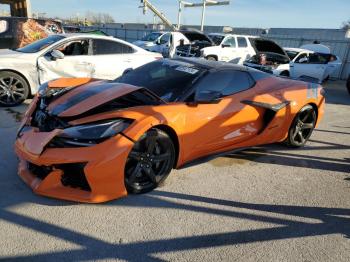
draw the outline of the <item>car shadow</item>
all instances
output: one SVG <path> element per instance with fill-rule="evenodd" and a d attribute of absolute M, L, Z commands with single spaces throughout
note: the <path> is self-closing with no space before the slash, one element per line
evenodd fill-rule
<path fill-rule="evenodd" d="M 218 216 L 224 216 L 234 219 L 243 219 L 252 221 L 265 222 L 276 226 L 249 230 L 242 230 L 211 234 L 189 236 L 118 244 L 110 243 L 95 237 L 45 222 L 35 218 L 5 210 L 0 213 L 0 219 L 26 228 L 81 246 L 75 249 L 10 257 L 2 257 L 3 261 L 17 261 L 30 260 L 37 261 L 66 260 L 69 256 L 69 260 L 76 261 L 102 259 L 122 259 L 128 261 L 163 261 L 153 256 L 156 254 L 170 252 L 183 251 L 260 242 L 335 234 L 340 234 L 346 237 L 350 237 L 350 209 L 278 205 L 247 203 L 180 193 L 161 191 L 155 191 L 140 197 L 130 197 L 104 204 L 101 208 L 106 205 L 116 208 L 123 207 L 161 208 L 166 212 L 171 209 L 177 209 L 189 212 L 196 212 Z M 316 219 L 318 223 L 312 222 L 300 222 L 304 219 Z M 288 218 L 280 218 L 276 215 L 288 215 Z M 190 204 L 183 204 L 182 200 L 190 201 Z M 209 204 L 210 208 L 202 205 Z"/>

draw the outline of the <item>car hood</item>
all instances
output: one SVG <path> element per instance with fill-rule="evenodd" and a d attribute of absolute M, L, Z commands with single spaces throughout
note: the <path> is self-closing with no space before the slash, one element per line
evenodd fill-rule
<path fill-rule="evenodd" d="M 289 58 L 283 48 L 274 42 L 270 40 L 258 38 L 253 38 L 250 40 L 252 45 L 256 52 L 257 53 L 275 53 L 280 55 L 285 56 Z"/>
<path fill-rule="evenodd" d="M 57 98 L 53 97 L 48 99 L 47 112 L 51 115 L 61 117 L 71 117 L 84 115 L 88 112 L 94 115 L 94 109 L 98 109 L 99 113 L 110 110 L 110 111 L 140 105 L 158 104 L 162 102 L 160 98 L 146 89 L 144 88 L 122 83 L 117 83 L 113 81 L 108 81 L 92 79 L 64 79 L 64 81 L 60 80 L 56 80 L 54 84 L 50 83 L 48 88 L 55 89 L 55 91 L 60 89 L 63 90 L 61 94 L 58 92 Z M 106 109 L 101 109 L 104 105 Z"/>
<path fill-rule="evenodd" d="M 3 58 L 14 58 L 18 57 L 22 55 L 22 53 L 9 49 L 0 49 L 0 59 Z"/>

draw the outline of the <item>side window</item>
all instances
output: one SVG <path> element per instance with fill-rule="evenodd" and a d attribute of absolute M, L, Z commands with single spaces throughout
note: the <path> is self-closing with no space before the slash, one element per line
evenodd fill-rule
<path fill-rule="evenodd" d="M 324 64 L 328 63 L 328 55 L 324 55 L 315 53 L 313 53 L 309 55 L 309 63 L 312 64 Z"/>
<path fill-rule="evenodd" d="M 93 54 L 95 55 L 99 55 L 118 54 L 125 54 L 132 53 L 134 52 L 133 48 L 125 44 L 114 41 L 97 39 L 93 40 Z"/>
<path fill-rule="evenodd" d="M 308 55 L 307 53 L 303 53 L 301 54 L 296 58 L 295 63 L 308 63 Z"/>
<path fill-rule="evenodd" d="M 248 46 L 246 38 L 242 37 L 237 37 L 238 45 L 239 48 L 249 47 Z"/>
<path fill-rule="evenodd" d="M 198 84 L 197 89 L 197 93 L 212 91 L 220 92 L 223 96 L 227 96 L 246 90 L 250 88 L 254 85 L 254 82 L 247 72 L 232 70 L 224 70 L 222 71 L 214 72 L 203 78 Z"/>
<path fill-rule="evenodd" d="M 235 48 L 236 46 L 236 42 L 234 37 L 228 37 L 224 40 L 223 45 L 231 46 L 229 47 Z"/>
<path fill-rule="evenodd" d="M 167 33 L 161 37 L 159 41 L 161 45 L 162 44 L 165 44 L 169 42 L 171 34 L 169 33 Z"/>
<path fill-rule="evenodd" d="M 56 48 L 56 49 L 60 51 L 66 56 L 74 56 L 89 55 L 90 40 L 76 40 L 75 41 L 71 41 L 60 46 Z"/>
<path fill-rule="evenodd" d="M 5 20 L 0 20 L 0 34 L 3 33 L 5 33 L 8 29 L 8 22 Z"/>

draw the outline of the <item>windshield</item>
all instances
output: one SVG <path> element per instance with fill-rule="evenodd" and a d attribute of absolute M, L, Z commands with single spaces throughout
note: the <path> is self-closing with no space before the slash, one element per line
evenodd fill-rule
<path fill-rule="evenodd" d="M 165 101 L 168 102 L 174 102 L 184 95 L 198 78 L 204 70 L 196 67 L 192 64 L 178 61 L 164 60 L 160 60 L 145 65 L 127 73 L 124 75 L 114 80 L 119 83 L 124 83 L 147 88 Z"/>
<path fill-rule="evenodd" d="M 285 51 L 290 59 L 291 60 L 292 60 L 300 53 L 296 51 L 286 50 Z"/>
<path fill-rule="evenodd" d="M 59 41 L 65 37 L 61 35 L 52 35 L 48 37 L 37 41 L 18 49 L 16 49 L 16 51 L 26 53 L 34 53 L 38 52 L 51 45 Z"/>
<path fill-rule="evenodd" d="M 220 45 L 224 38 L 224 36 L 220 35 L 209 35 L 209 39 L 210 37 L 211 39 L 217 46 Z"/>
<path fill-rule="evenodd" d="M 153 32 L 153 33 L 148 34 L 142 38 L 142 41 L 152 41 L 152 42 L 156 40 L 158 37 L 162 35 L 162 33 Z"/>

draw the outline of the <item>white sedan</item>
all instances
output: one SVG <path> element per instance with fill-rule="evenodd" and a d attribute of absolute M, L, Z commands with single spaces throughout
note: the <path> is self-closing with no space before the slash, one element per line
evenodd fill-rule
<path fill-rule="evenodd" d="M 299 78 L 303 76 L 311 77 L 317 79 L 320 83 L 327 79 L 338 70 L 341 66 L 342 61 L 338 56 L 331 54 L 330 49 L 326 46 L 319 44 L 308 44 L 310 45 L 305 45 L 298 48 L 285 48 L 286 53 L 287 53 L 291 60 L 289 67 L 290 76 L 294 78 Z"/>
<path fill-rule="evenodd" d="M 162 57 L 162 55 L 144 50 L 132 44 L 112 37 L 89 34 L 65 34 L 61 35 L 53 35 L 18 49 L 14 50 L 0 50 L 0 105 L 5 106 L 13 106 L 22 103 L 28 96 L 33 95 L 38 91 L 38 87 L 42 84 L 53 79 L 64 77 L 82 77 L 112 80 L 122 75 L 125 70 L 129 69 L 133 69 Z"/>

